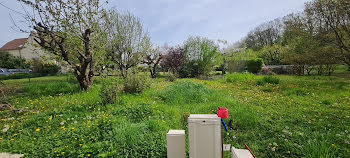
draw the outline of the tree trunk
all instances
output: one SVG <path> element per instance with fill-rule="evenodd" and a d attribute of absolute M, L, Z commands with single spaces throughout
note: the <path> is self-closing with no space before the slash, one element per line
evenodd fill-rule
<path fill-rule="evenodd" d="M 153 66 L 150 70 L 151 76 L 152 78 L 156 78 L 156 66 L 158 65 Z"/>
<path fill-rule="evenodd" d="M 127 68 L 122 66 L 121 69 L 120 67 L 121 73 L 123 78 L 126 78 L 128 73 L 128 69 Z"/>
<path fill-rule="evenodd" d="M 222 75 L 225 75 L 226 73 L 226 59 L 224 57 L 224 61 L 222 69 Z"/>
<path fill-rule="evenodd" d="M 83 75 L 79 75 L 78 74 L 77 79 L 80 85 L 80 88 L 85 91 L 87 91 L 91 86 L 93 82 L 92 77 L 89 77 L 89 75 L 81 74 Z"/>
<path fill-rule="evenodd" d="M 91 46 L 90 41 L 90 36 L 93 31 L 89 29 L 86 29 L 84 35 L 84 45 L 85 47 L 84 54 L 79 53 L 80 55 L 80 57 L 78 58 L 80 62 L 80 66 L 76 66 L 75 68 L 76 76 L 82 90 L 87 91 L 91 86 L 93 82 L 93 77 L 95 76 L 94 71 L 94 62 L 93 55 L 90 49 Z"/>

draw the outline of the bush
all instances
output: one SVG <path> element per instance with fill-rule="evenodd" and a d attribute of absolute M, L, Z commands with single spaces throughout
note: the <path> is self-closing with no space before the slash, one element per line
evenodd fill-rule
<path fill-rule="evenodd" d="M 41 71 L 40 72 L 41 74 L 46 75 L 55 75 L 60 71 L 60 67 L 55 64 L 51 63 L 45 63 L 47 64 L 43 64 L 43 67 Z"/>
<path fill-rule="evenodd" d="M 53 63 L 45 63 L 39 59 L 33 59 L 31 62 L 31 68 L 33 71 L 34 72 L 39 73 L 43 75 L 56 75 L 60 70 L 62 68 L 57 65 Z"/>
<path fill-rule="evenodd" d="M 167 81 L 173 82 L 176 81 L 177 78 L 175 74 L 171 73 L 168 73 L 165 77 Z"/>
<path fill-rule="evenodd" d="M 144 74 L 131 74 L 127 76 L 124 81 L 124 86 L 123 91 L 126 93 L 140 93 L 144 91 L 144 90 L 149 88 L 150 86 L 150 79 L 148 75 Z"/>
<path fill-rule="evenodd" d="M 230 83 L 237 82 L 245 82 L 252 81 L 256 80 L 256 76 L 254 74 L 248 73 L 232 73 L 234 74 L 229 74 L 225 76 L 226 83 L 227 82 L 232 82 Z"/>
<path fill-rule="evenodd" d="M 263 59 L 259 58 L 255 58 L 257 59 L 248 60 L 247 63 L 247 70 L 252 73 L 257 73 L 261 71 L 264 64 Z"/>
<path fill-rule="evenodd" d="M 116 102 L 118 93 L 119 92 L 119 88 L 117 82 L 114 80 L 105 78 L 102 80 L 101 87 L 102 85 L 100 92 L 99 96 L 100 96 L 104 105 L 110 104 L 114 104 Z"/>
<path fill-rule="evenodd" d="M 264 76 L 263 78 L 257 81 L 257 85 L 265 85 L 266 83 L 273 84 L 279 84 L 280 80 L 279 78 L 271 76 Z"/>
<path fill-rule="evenodd" d="M 215 95 L 212 95 L 212 91 L 205 86 L 199 83 L 194 83 L 190 81 L 179 81 L 181 82 L 176 82 L 168 87 L 161 91 L 158 95 L 161 99 L 168 103 L 175 104 L 195 103 L 199 103 L 208 101 L 210 97 Z"/>
<path fill-rule="evenodd" d="M 17 57 L 12 56 L 12 55 L 7 52 L 0 52 L 0 66 L 1 68 L 16 69 L 23 69 L 29 68 L 29 64 L 27 63 L 25 59 Z"/>

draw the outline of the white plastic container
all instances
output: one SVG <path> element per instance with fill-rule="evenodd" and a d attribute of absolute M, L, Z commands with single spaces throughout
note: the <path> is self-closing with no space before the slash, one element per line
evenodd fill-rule
<path fill-rule="evenodd" d="M 188 121 L 189 143 L 189 157 L 192 158 L 221 158 L 222 156 L 222 152 L 221 129 L 221 119 L 215 114 L 193 114 L 189 116 Z"/>
<path fill-rule="evenodd" d="M 232 147 L 232 152 L 231 150 L 232 156 L 232 158 L 254 158 L 250 152 L 249 150 L 245 149 L 237 149 L 234 147 Z"/>
<path fill-rule="evenodd" d="M 186 157 L 185 134 L 185 130 L 169 130 L 169 132 L 167 134 L 167 157 L 170 158 L 184 158 Z"/>

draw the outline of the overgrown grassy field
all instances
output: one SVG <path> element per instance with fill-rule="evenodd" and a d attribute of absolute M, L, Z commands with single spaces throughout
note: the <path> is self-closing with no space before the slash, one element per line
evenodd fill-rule
<path fill-rule="evenodd" d="M 248 145 L 258 157 L 350 157 L 350 78 L 342 77 L 310 76 L 312 77 L 284 76 L 267 77 L 248 74 L 230 74 L 225 77 L 210 81 L 194 79 L 180 79 L 175 82 L 169 82 L 162 78 L 152 80 L 152 87 L 141 94 L 119 94 L 117 104 L 104 106 L 99 96 L 101 85 L 101 80 L 97 78 L 93 87 L 87 92 L 80 92 L 78 84 L 72 79 L 65 77 L 44 77 L 31 79 L 30 85 L 28 79 L 8 80 L 4 82 L 8 100 L 10 104 L 17 108 L 23 108 L 31 111 L 19 114 L 9 111 L 0 111 L 0 130 L 9 125 L 8 131 L 0 134 L 0 152 L 22 153 L 27 157 L 166 157 L 166 134 L 169 129 L 187 129 L 187 118 L 189 114 L 199 113 L 203 114 L 212 113 L 218 106 L 229 108 L 230 117 L 233 121 L 233 127 L 228 134 L 224 133 L 224 143 L 229 143 L 238 148 L 244 148 L 244 144 Z"/>

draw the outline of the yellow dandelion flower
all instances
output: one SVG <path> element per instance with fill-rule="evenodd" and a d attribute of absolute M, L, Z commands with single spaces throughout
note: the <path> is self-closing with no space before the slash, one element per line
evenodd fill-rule
<path fill-rule="evenodd" d="M 14 139 L 9 139 L 12 141 L 14 141 Z"/>
<path fill-rule="evenodd" d="M 74 130 L 76 128 L 73 127 L 70 129 Z"/>
<path fill-rule="evenodd" d="M 60 154 L 64 155 L 65 152 L 63 152 Z"/>
<path fill-rule="evenodd" d="M 39 132 L 41 130 L 38 128 L 37 127 L 36 132 Z"/>
<path fill-rule="evenodd" d="M 335 144 L 332 144 L 332 147 L 335 147 Z"/>
<path fill-rule="evenodd" d="M 17 136 L 17 134 L 14 134 L 14 136 Z"/>
<path fill-rule="evenodd" d="M 89 157 L 90 157 L 90 154 L 86 155 Z"/>

